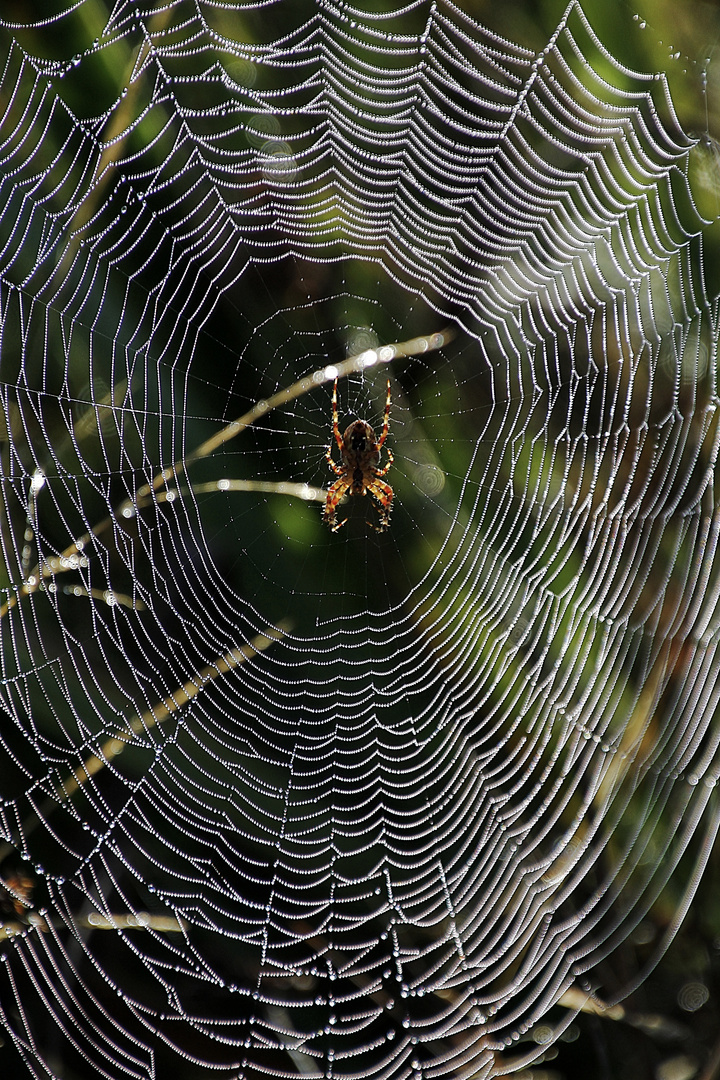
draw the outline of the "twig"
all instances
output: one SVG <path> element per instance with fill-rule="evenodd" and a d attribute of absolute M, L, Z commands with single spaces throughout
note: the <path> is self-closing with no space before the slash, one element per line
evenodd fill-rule
<path fill-rule="evenodd" d="M 267 399 L 259 401 L 247 412 L 221 429 L 185 457 L 159 472 L 150 483 L 140 486 L 134 499 L 126 499 L 116 511 L 73 542 L 60 554 L 35 567 L 19 588 L 0 608 L 0 619 L 24 597 L 37 591 L 46 579 L 59 573 L 78 568 L 86 558 L 84 551 L 91 541 L 109 528 L 115 520 L 134 518 L 139 510 L 158 497 L 158 491 L 170 481 L 176 481 L 196 462 L 208 457 L 272 410 L 305 394 L 315 387 L 357 371 L 388 363 L 399 357 L 418 355 L 439 349 L 454 338 L 455 332 L 451 327 L 441 332 L 363 351 L 337 364 L 318 369 Z"/>

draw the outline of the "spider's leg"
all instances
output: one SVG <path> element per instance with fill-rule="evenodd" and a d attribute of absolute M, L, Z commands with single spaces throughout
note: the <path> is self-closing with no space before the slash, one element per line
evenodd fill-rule
<path fill-rule="evenodd" d="M 338 424 L 337 397 L 337 386 L 338 380 L 336 376 L 334 386 L 332 403 L 333 409 L 333 434 L 337 445 L 342 455 L 343 447 L 343 443 Z"/>
<path fill-rule="evenodd" d="M 323 518 L 334 533 L 346 522 L 344 521 L 338 523 L 336 517 L 336 508 L 339 502 L 349 487 L 352 481 L 344 477 L 332 484 L 327 493 Z"/>
<path fill-rule="evenodd" d="M 376 477 L 381 477 L 385 475 L 393 464 L 394 458 L 392 451 L 388 449 L 386 452 L 388 459 L 387 464 L 381 469 L 375 468 L 374 475 Z"/>
<path fill-rule="evenodd" d="M 334 462 L 331 456 L 332 446 L 327 448 L 325 456 L 330 467 L 334 472 L 335 474 L 339 476 L 344 474 L 345 470 Z"/>
<path fill-rule="evenodd" d="M 387 393 L 385 406 L 383 427 L 381 435 L 377 445 L 378 450 L 382 447 L 388 435 L 389 427 L 389 415 L 391 404 L 391 388 L 390 381 L 388 378 L 387 383 Z"/>
<path fill-rule="evenodd" d="M 378 504 L 380 522 L 379 526 L 372 526 L 378 531 L 385 531 L 389 526 L 389 516 L 394 495 L 393 490 L 389 485 L 376 478 L 367 484 L 367 491 L 374 497 Z"/>

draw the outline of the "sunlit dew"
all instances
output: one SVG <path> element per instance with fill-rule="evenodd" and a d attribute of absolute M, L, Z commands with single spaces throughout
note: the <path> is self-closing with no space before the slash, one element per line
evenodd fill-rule
<path fill-rule="evenodd" d="M 427 495 L 431 496 L 439 494 L 443 489 L 445 485 L 445 476 L 441 469 L 434 465 L 422 465 L 415 470 L 414 475 L 414 479 L 419 488 Z"/>
<path fill-rule="evenodd" d="M 239 58 L 226 63 L 225 70 L 227 78 L 240 86 L 249 88 L 254 86 L 257 81 L 257 67 L 255 63 L 246 58 Z"/>
<path fill-rule="evenodd" d="M 679 1007 L 687 1012 L 695 1012 L 704 1006 L 708 1001 L 710 996 L 708 987 L 703 983 L 695 981 L 684 984 L 678 993 L 677 999 Z"/>
<path fill-rule="evenodd" d="M 346 343 L 346 355 L 352 356 L 369 351 L 374 351 L 379 344 L 377 335 L 371 327 L 357 327 L 352 330 L 348 336 Z"/>
<path fill-rule="evenodd" d="M 270 140 L 262 144 L 261 151 L 263 158 L 262 167 L 264 176 L 269 180 L 289 181 L 295 178 L 298 172 L 298 165 L 289 143 L 279 140 Z"/>
<path fill-rule="evenodd" d="M 246 137 L 249 144 L 260 149 L 268 143 L 272 144 L 276 140 L 281 141 L 282 129 L 280 118 L 267 112 L 253 115 L 248 121 L 245 128 Z"/>

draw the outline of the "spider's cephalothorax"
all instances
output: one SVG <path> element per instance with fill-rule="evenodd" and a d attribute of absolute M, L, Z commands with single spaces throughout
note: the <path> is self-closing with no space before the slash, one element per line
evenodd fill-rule
<path fill-rule="evenodd" d="M 377 502 L 379 510 L 379 526 L 372 526 L 381 532 L 389 527 L 389 515 L 393 498 L 393 489 L 379 478 L 387 473 L 393 461 L 392 451 L 387 450 L 388 461 L 384 468 L 379 468 L 380 452 L 388 435 L 391 398 L 390 381 L 387 382 L 387 393 L 383 427 L 380 439 L 376 441 L 374 429 L 364 420 L 357 420 L 350 424 L 341 437 L 338 424 L 337 399 L 337 381 L 336 377 L 333 394 L 333 434 L 341 456 L 342 464 L 338 465 L 331 459 L 332 445 L 326 450 L 326 457 L 330 467 L 338 477 L 328 490 L 323 518 L 334 532 L 341 528 L 347 519 L 338 522 L 336 514 L 337 505 L 345 494 L 356 495 L 370 494 Z"/>

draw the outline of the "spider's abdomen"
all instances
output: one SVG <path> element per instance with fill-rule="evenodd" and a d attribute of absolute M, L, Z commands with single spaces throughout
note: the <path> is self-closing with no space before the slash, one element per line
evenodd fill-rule
<path fill-rule="evenodd" d="M 363 493 L 365 485 L 370 478 L 372 469 L 380 458 L 373 429 L 370 425 L 363 421 L 357 420 L 348 426 L 343 436 L 343 460 L 348 473 L 352 478 L 352 494 L 359 494 Z"/>
<path fill-rule="evenodd" d="M 344 434 L 343 441 L 347 451 L 353 455 L 358 456 L 366 454 L 372 448 L 374 448 L 376 442 L 374 432 L 370 425 L 363 421 L 357 420 L 348 427 Z"/>

